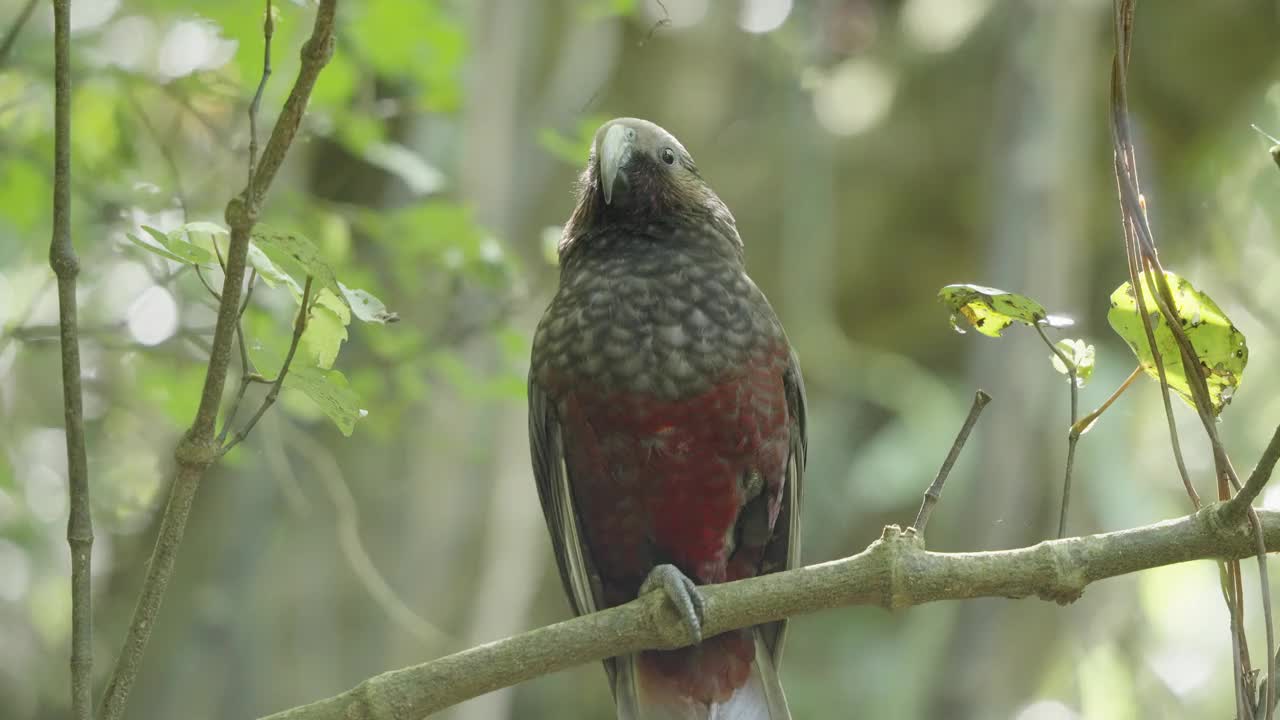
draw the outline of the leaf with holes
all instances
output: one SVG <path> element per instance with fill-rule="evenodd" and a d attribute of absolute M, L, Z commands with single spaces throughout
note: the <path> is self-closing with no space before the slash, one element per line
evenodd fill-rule
<path fill-rule="evenodd" d="M 1214 415 L 1220 413 L 1239 386 L 1248 358 L 1246 338 L 1231 322 L 1211 298 L 1194 288 L 1190 282 L 1171 272 L 1165 272 L 1174 302 L 1173 310 L 1193 349 L 1199 366 L 1198 370 L 1206 382 Z M 1129 345 L 1147 374 L 1158 380 L 1158 375 L 1131 284 L 1127 281 L 1112 293 L 1107 317 L 1110 325 Z M 1144 275 L 1143 301 L 1151 318 L 1156 346 L 1161 356 L 1170 387 L 1191 406 L 1195 404 L 1175 335 L 1169 327 L 1148 285 L 1155 282 L 1155 277 Z"/>
<path fill-rule="evenodd" d="M 341 290 L 330 266 L 322 259 L 316 246 L 307 238 L 299 234 L 290 234 L 271 231 L 258 231 L 251 238 L 276 266 L 293 263 L 299 266 L 305 274 L 314 278 L 314 285 L 318 288 L 330 290 L 336 297 L 342 297 Z"/>
<path fill-rule="evenodd" d="M 342 373 L 336 370 L 327 370 L 311 367 L 290 368 L 283 383 L 285 387 L 299 391 L 315 403 L 346 437 L 351 435 L 357 420 L 367 415 L 367 411 L 360 408 L 360 401 Z"/>
<path fill-rule="evenodd" d="M 957 322 L 957 316 L 963 317 L 979 332 L 990 337 L 999 337 L 1003 331 L 1016 321 L 1027 325 L 1044 324 L 1053 327 L 1065 327 L 1073 324 L 1070 319 L 1060 316 L 1049 315 L 1044 306 L 1029 297 L 993 288 L 969 284 L 947 285 L 939 291 L 939 299 L 952 310 L 951 323 L 956 332 L 964 332 Z"/>
<path fill-rule="evenodd" d="M 1055 344 L 1057 350 L 1065 356 L 1076 372 L 1076 387 L 1083 387 L 1090 378 L 1095 367 L 1095 347 L 1081 339 L 1062 339 Z M 1050 358 L 1053 366 L 1057 372 L 1069 376 L 1068 365 L 1063 363 L 1057 354 L 1051 354 Z"/>
<path fill-rule="evenodd" d="M 400 318 L 397 313 L 388 311 L 384 303 L 375 296 L 365 290 L 349 288 L 340 282 L 339 284 L 345 300 L 356 318 L 364 322 L 383 324 L 398 322 Z"/>

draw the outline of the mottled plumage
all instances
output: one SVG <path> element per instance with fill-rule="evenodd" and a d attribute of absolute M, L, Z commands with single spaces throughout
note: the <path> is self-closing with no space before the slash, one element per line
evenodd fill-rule
<path fill-rule="evenodd" d="M 531 442 L 534 470 L 566 591 L 577 614 L 631 601 L 657 565 L 672 565 L 696 584 L 724 582 L 785 568 L 797 562 L 799 547 L 798 498 L 805 448 L 803 383 L 784 331 L 766 299 L 744 271 L 743 248 L 730 212 L 701 178 L 688 153 L 674 138 L 654 124 L 624 117 L 598 130 L 575 208 L 560 243 L 561 284 L 535 335 L 529 384 Z M 783 622 L 709 638 L 692 648 L 611 659 L 606 664 L 622 720 L 688 719 L 780 720 L 789 717 L 775 670 L 782 647 Z"/>

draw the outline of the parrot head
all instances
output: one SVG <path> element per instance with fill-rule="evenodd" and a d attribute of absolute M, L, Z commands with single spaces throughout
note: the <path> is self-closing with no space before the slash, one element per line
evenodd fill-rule
<path fill-rule="evenodd" d="M 726 206 L 700 175 L 691 155 L 673 135 L 654 123 L 639 118 L 617 118 L 604 123 L 595 134 L 588 162 L 580 178 L 577 205 L 566 227 L 561 247 L 562 253 L 575 237 L 594 228 L 617 223 L 641 223 L 677 219 L 695 222 L 705 220 L 732 225 L 733 221 Z"/>

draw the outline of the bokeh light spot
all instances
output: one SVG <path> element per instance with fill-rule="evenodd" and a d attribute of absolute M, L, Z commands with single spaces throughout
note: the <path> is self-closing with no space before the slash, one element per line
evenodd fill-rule
<path fill-rule="evenodd" d="M 222 38 L 218 27 L 208 22 L 194 21 L 179 21 L 167 32 L 158 50 L 158 71 L 169 78 L 185 77 L 199 70 L 216 69 L 231 59 L 238 45 L 236 41 Z"/>
<path fill-rule="evenodd" d="M 159 286 L 152 286 L 139 295 L 128 311 L 127 322 L 129 331 L 136 342 L 148 346 L 156 345 L 170 338 L 176 331 L 178 324 L 178 308 L 171 294 L 165 289 Z"/>
<path fill-rule="evenodd" d="M 785 22 L 793 7 L 793 0 L 743 0 L 739 17 L 739 24 L 742 29 L 751 33 L 767 33 L 777 29 Z"/>
<path fill-rule="evenodd" d="M 813 102 L 818 121 L 830 133 L 845 136 L 854 135 L 871 129 L 887 115 L 892 103 L 896 87 L 896 80 L 889 72 L 871 60 L 857 59 L 848 61 L 840 65 L 816 83 Z"/>
<path fill-rule="evenodd" d="M 970 34 L 987 13 L 991 4 L 991 0 L 908 0 L 902 11 L 901 20 L 904 34 L 920 49 L 931 52 L 944 52 L 954 49 Z"/>
<path fill-rule="evenodd" d="M 30 563 L 24 550 L 13 542 L 0 538 L 0 600 L 11 602 L 17 602 L 23 599 L 27 593 L 30 585 L 31 575 Z"/>

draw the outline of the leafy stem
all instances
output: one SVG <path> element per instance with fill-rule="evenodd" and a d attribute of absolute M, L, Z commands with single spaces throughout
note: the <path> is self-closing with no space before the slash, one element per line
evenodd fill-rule
<path fill-rule="evenodd" d="M 285 358 L 277 375 L 270 383 L 270 388 L 255 413 L 241 430 L 236 433 L 219 451 L 219 456 L 224 455 L 245 439 L 262 416 L 276 401 L 307 325 L 311 310 L 314 305 L 312 297 L 313 276 L 307 275 L 290 345 Z M 244 390 L 255 376 L 246 373 L 242 378 L 241 387 L 237 399 L 237 405 L 244 394 Z M 229 417 L 223 431 L 230 426 L 231 417 Z"/>
<path fill-rule="evenodd" d="M 123 646 L 102 699 L 100 715 L 104 720 L 118 720 L 123 714 L 174 567 L 194 498 L 205 472 L 221 455 L 215 435 L 217 418 L 241 313 L 241 296 L 252 230 L 257 220 L 263 200 L 298 131 L 316 80 L 333 53 L 337 0 L 319 0 L 311 37 L 304 43 L 298 75 L 252 175 L 243 191 L 228 203 L 225 215 L 230 231 L 223 285 L 203 390 L 193 424 L 176 448 L 177 468 L 147 572 Z"/>

